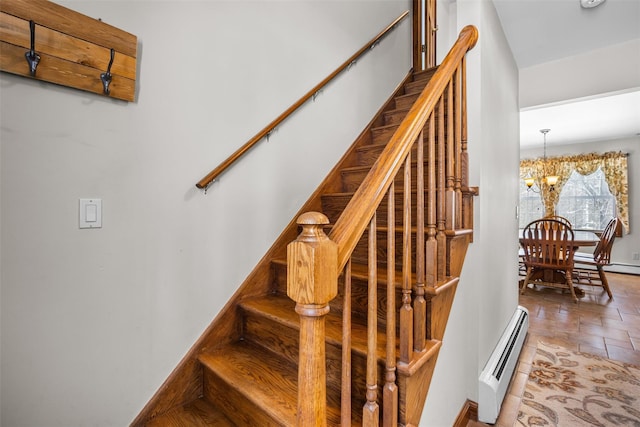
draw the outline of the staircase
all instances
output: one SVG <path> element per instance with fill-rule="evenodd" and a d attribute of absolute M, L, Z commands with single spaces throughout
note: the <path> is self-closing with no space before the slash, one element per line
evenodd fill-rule
<path fill-rule="evenodd" d="M 410 74 L 303 207 L 297 220 L 291 222 L 240 288 L 141 412 L 131 426 L 183 426 L 406 425 L 418 426 L 468 245 L 472 240 L 473 196 L 478 193 L 467 184 L 464 67 L 464 53 L 475 45 L 476 30 L 469 26 L 439 68 Z"/>

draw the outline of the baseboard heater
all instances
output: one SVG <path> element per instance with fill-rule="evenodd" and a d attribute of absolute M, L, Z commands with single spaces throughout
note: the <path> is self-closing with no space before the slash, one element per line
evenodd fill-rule
<path fill-rule="evenodd" d="M 478 420 L 485 423 L 494 424 L 497 418 L 520 353 L 527 333 L 529 322 L 529 314 L 526 308 L 519 305 L 485 366 L 479 378 Z"/>

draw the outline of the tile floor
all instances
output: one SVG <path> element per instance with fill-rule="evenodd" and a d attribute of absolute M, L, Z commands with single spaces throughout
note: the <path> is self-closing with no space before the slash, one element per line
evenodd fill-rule
<path fill-rule="evenodd" d="M 502 406 L 499 417 L 494 426 L 499 427 L 513 427 L 515 423 L 521 398 L 535 352 L 536 344 L 539 339 L 568 348 L 640 365 L 640 276 L 623 274 L 607 273 L 614 299 L 610 300 L 602 288 L 582 286 L 586 293 L 577 303 L 573 302 L 570 295 L 559 290 L 541 287 L 527 289 L 524 295 L 520 295 L 520 304 L 530 311 L 528 335 Z M 466 427 L 481 427 L 487 424 L 470 421 Z"/>

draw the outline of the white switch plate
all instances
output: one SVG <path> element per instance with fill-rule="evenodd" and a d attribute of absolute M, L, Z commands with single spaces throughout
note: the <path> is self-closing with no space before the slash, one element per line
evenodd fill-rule
<path fill-rule="evenodd" d="M 79 228 L 102 228 L 102 200 L 93 198 L 94 199 L 79 199 Z"/>

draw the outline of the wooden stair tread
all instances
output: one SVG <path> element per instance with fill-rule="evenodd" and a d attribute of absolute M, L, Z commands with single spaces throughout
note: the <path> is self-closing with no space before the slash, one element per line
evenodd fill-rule
<path fill-rule="evenodd" d="M 399 124 L 385 124 L 387 125 L 382 125 L 373 127 L 372 126 L 371 131 L 378 131 L 396 128 L 400 127 L 399 126 Z"/>
<path fill-rule="evenodd" d="M 165 427 L 169 426 L 192 427 L 204 427 L 208 426 L 229 427 L 236 427 L 236 424 L 232 422 L 217 408 L 205 399 L 201 398 L 180 407 L 174 409 L 160 416 L 149 421 L 145 427 Z"/>
<path fill-rule="evenodd" d="M 283 425 L 295 425 L 297 408 L 297 367 L 258 346 L 242 341 L 238 341 L 212 353 L 203 353 L 199 355 L 198 359 L 205 368 L 210 370 L 220 377 L 231 387 L 242 392 L 244 396 L 258 406 Z M 329 418 L 339 418 L 339 410 L 336 416 L 336 409 L 328 405 L 327 410 Z"/>
<path fill-rule="evenodd" d="M 296 425 L 298 390 L 298 367 L 282 358 L 278 357 L 258 346 L 244 341 L 238 341 L 212 353 L 203 353 L 199 355 L 198 359 L 202 365 L 224 379 L 229 386 L 241 391 L 246 398 L 271 416 L 273 420 L 277 420 L 278 425 L 287 426 Z M 335 421 L 340 419 L 340 409 L 327 402 L 327 419 Z"/>

